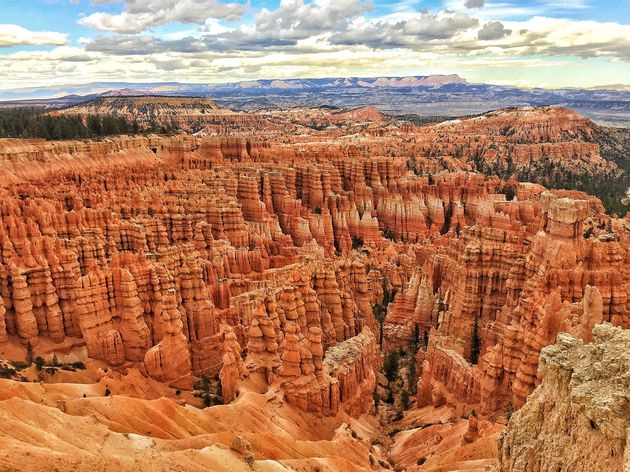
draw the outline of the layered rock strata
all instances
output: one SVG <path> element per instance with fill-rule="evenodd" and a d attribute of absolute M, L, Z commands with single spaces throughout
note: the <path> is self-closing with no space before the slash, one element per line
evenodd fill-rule
<path fill-rule="evenodd" d="M 509 405 L 520 406 L 539 381 L 536 371 L 538 353 L 561 329 L 588 338 L 592 325 L 603 320 L 627 327 L 630 258 L 622 221 L 607 218 L 599 201 L 579 192 L 545 192 L 541 186 L 475 174 L 455 155 L 442 159 L 449 172 L 441 172 L 431 156 L 417 161 L 419 168 L 410 167 L 409 156 L 418 156 L 424 131 L 399 129 L 339 138 L 332 144 L 328 132 L 278 138 L 277 129 L 255 136 L 184 136 L 117 137 L 95 142 L 48 142 L 33 140 L 0 140 L 0 344 L 15 340 L 26 346 L 84 343 L 89 355 L 117 368 L 140 366 L 146 375 L 173 385 L 190 387 L 193 375 L 220 378 L 226 401 L 237 398 L 241 381 L 250 374 L 282 389 L 288 402 L 319 415 L 368 412 L 379 363 L 378 345 L 389 351 L 417 342 L 420 371 L 419 403 L 448 402 L 495 413 Z M 552 126 L 528 124 L 514 139 L 524 140 L 534 131 L 552 142 L 570 139 Z M 391 299 L 382 328 L 374 316 L 383 302 Z M 422 176 L 422 165 L 432 172 Z"/>
<path fill-rule="evenodd" d="M 500 471 L 627 471 L 630 467 L 630 414 L 628 408 L 630 400 L 630 331 L 606 324 L 595 325 L 592 343 L 586 344 L 581 340 L 564 333 L 559 334 L 556 344 L 545 347 L 541 352 L 539 370 L 543 380 L 521 409 L 513 414 L 499 441 Z"/>

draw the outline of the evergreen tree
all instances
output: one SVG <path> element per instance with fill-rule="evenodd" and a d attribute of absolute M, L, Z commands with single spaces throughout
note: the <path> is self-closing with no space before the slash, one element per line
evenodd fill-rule
<path fill-rule="evenodd" d="M 394 399 L 392 391 L 388 387 L 387 393 L 386 400 L 385 398 L 385 403 L 392 404 L 394 403 Z"/>
<path fill-rule="evenodd" d="M 352 249 L 360 249 L 364 244 L 364 239 L 358 236 L 353 236 L 352 239 Z"/>
<path fill-rule="evenodd" d="M 397 350 L 386 352 L 383 367 L 383 371 L 388 381 L 388 387 L 391 382 L 395 381 L 398 375 L 399 353 Z"/>
<path fill-rule="evenodd" d="M 480 340 L 478 332 L 478 323 L 477 318 L 475 318 L 471 337 L 471 341 L 470 360 L 471 364 L 477 364 L 480 352 Z"/>
<path fill-rule="evenodd" d="M 401 399 L 402 405 L 405 410 L 409 409 L 409 403 L 410 405 L 409 398 L 409 394 L 407 390 L 408 389 L 403 389 L 401 393 Z"/>
<path fill-rule="evenodd" d="M 29 366 L 33 364 L 34 360 L 34 356 L 33 347 L 30 341 L 27 341 L 26 352 L 26 362 Z"/>
<path fill-rule="evenodd" d="M 419 330 L 418 325 L 415 325 L 411 343 L 408 352 L 409 359 L 408 370 L 407 382 L 412 394 L 416 394 L 417 383 L 416 360 L 416 356 L 418 348 Z"/>
<path fill-rule="evenodd" d="M 0 109 L 0 137 L 15 138 L 36 138 L 61 140 L 70 139 L 99 138 L 103 136 L 123 134 L 135 134 L 141 131 L 137 121 L 129 123 L 122 117 L 110 115 L 90 115 L 84 118 L 77 115 L 49 115 L 43 109 L 27 108 Z M 168 130 L 173 130 L 172 125 Z"/>

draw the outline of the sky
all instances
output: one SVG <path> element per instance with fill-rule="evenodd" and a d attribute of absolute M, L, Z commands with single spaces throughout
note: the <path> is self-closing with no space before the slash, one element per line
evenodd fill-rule
<path fill-rule="evenodd" d="M 333 77 L 361 77 L 458 74 L 471 82 L 550 88 L 630 84 L 630 0 L 273 0 L 0 0 L 0 89 L 85 83 L 97 81 L 146 82 L 172 81 L 202 83 L 215 83 L 262 79 Z"/>

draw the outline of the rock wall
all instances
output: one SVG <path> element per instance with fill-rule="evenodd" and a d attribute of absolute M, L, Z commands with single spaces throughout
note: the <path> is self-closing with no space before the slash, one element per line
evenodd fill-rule
<path fill-rule="evenodd" d="M 630 400 L 630 331 L 606 324 L 594 327 L 592 344 L 585 344 L 581 340 L 564 333 L 558 335 L 557 344 L 545 347 L 541 352 L 539 369 L 543 382 L 533 393 L 522 408 L 513 414 L 499 441 L 500 471 L 577 471 L 602 471 L 621 472 L 630 469 L 630 412 L 628 408 Z"/>
<path fill-rule="evenodd" d="M 526 211 L 517 211 L 506 227 L 480 220 L 475 226 L 466 228 L 458 239 L 425 258 L 423 265 L 390 306 L 383 329 L 385 349 L 407 347 L 414 336 L 424 339 L 433 329 L 439 338 L 428 346 L 422 358 L 423 368 L 418 391 L 419 404 L 448 400 L 454 406 L 471 405 L 485 413 L 501 413 L 505 407 L 519 407 L 539 382 L 536 371 L 540 349 L 553 342 L 558 331 L 568 331 L 588 341 L 593 324 L 608 321 L 626 328 L 630 326 L 630 308 L 628 304 L 630 289 L 630 275 L 627 270 L 628 249 L 622 235 L 613 232 L 610 224 L 589 201 L 543 193 L 537 206 Z M 505 208 L 504 203 L 496 203 L 495 208 Z"/>
<path fill-rule="evenodd" d="M 380 366 L 380 355 L 374 334 L 366 326 L 359 334 L 337 344 L 326 350 L 322 360 L 321 337 L 318 329 L 310 329 L 305 347 L 300 349 L 297 337 L 292 329 L 288 330 L 285 340 L 287 347 L 282 359 L 283 363 L 279 370 L 279 379 L 288 401 L 306 411 L 331 416 L 335 416 L 341 409 L 354 417 L 372 411 L 373 407 L 372 393 L 376 385 L 376 373 Z"/>
<path fill-rule="evenodd" d="M 508 176 L 517 175 L 524 179 L 543 183 L 575 177 L 595 174 L 615 176 L 621 175 L 617 164 L 603 159 L 594 138 L 595 125 L 575 111 L 560 107 L 550 106 L 496 110 L 471 119 L 447 121 L 432 127 L 426 127 L 414 130 L 415 144 L 428 161 L 418 160 L 416 165 L 426 171 L 430 171 L 430 166 L 437 164 L 442 168 L 452 169 L 463 164 L 476 171 Z M 454 157 L 456 161 L 447 160 Z"/>
<path fill-rule="evenodd" d="M 0 171 L 5 176 L 0 193 L 0 343 L 18 339 L 23 345 L 85 343 L 89 355 L 117 368 L 139 364 L 147 376 L 181 387 L 190 387 L 193 376 L 208 375 L 221 381 L 227 401 L 237 398 L 242 377 L 261 374 L 270 387 L 279 386 L 289 402 L 320 415 L 333 415 L 342 410 L 355 414 L 369 410 L 381 334 L 385 350 L 407 346 L 414 339 L 430 342 L 418 355 L 422 372 L 418 401 L 458 403 L 496 413 L 508 405 L 519 406 L 537 384 L 537 354 L 562 329 L 588 337 L 592 324 L 604 320 L 627 327 L 630 255 L 624 230 L 603 214 L 600 202 L 579 192 L 545 192 L 541 186 L 470 173 L 452 156 L 444 161 L 453 171 L 418 176 L 406 159 L 418 149 L 401 131 L 354 136 L 331 145 L 330 137 L 263 133 L 259 136 L 179 136 L 120 137 L 94 142 L 55 142 L 0 139 Z M 386 294 L 396 294 L 381 328 L 374 315 Z M 553 129 L 545 139 L 563 141 Z"/>

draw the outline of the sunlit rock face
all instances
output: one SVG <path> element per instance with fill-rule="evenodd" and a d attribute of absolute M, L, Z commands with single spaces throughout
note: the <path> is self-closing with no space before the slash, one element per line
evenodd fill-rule
<path fill-rule="evenodd" d="M 262 372 L 270 385 L 279 385 L 289 402 L 317 415 L 336 415 L 341 409 L 356 415 L 369 410 L 380 360 L 376 337 L 379 328 L 372 311 L 365 263 L 352 256 L 352 240 L 360 238 L 369 248 L 383 245 L 378 219 L 362 208 L 361 217 L 351 191 L 343 190 L 339 167 L 328 162 L 302 167 L 299 159 L 286 150 L 286 163 L 251 164 L 263 147 L 244 139 L 148 138 L 114 138 L 103 143 L 8 142 L 3 152 L 7 162 L 40 162 L 39 168 L 5 166 L 16 177 L 3 188 L 0 277 L 2 290 L 1 343 L 11 336 L 35 347 L 42 338 L 60 345 L 73 338 L 85 344 L 88 356 L 115 367 L 138 366 L 150 377 L 168 384 L 190 389 L 193 375 L 219 376 L 225 401 L 237 398 L 239 380 Z M 360 205 L 373 207 L 372 195 Z M 352 187 L 354 177 L 348 174 L 346 186 Z"/>
<path fill-rule="evenodd" d="M 544 192 L 539 200 L 541 215 L 535 225 L 524 224 L 509 231 L 487 228 L 467 229 L 458 242 L 459 251 L 438 253 L 425 264 L 425 275 L 419 273 L 405 291 L 400 294 L 388 314 L 384 330 L 387 339 L 411 339 L 411 326 L 420 325 L 420 332 L 434 332 L 423 360 L 423 373 L 419 382 L 418 401 L 427 405 L 446 394 L 447 401 L 472 405 L 487 413 L 502 411 L 507 406 L 520 407 L 539 381 L 536 371 L 540 349 L 553 342 L 558 332 L 569 332 L 585 340 L 590 340 L 593 324 L 609 321 L 624 327 L 630 326 L 628 306 L 628 274 L 625 266 L 628 256 L 628 249 L 615 238 L 606 236 L 605 230 L 597 237 L 585 229 L 586 220 L 592 224 L 588 201 L 556 196 Z"/>
<path fill-rule="evenodd" d="M 538 470 L 542 471 L 569 470 L 583 471 L 600 470 L 626 471 L 630 465 L 628 450 L 628 434 L 630 422 L 627 406 L 629 399 L 630 385 L 627 375 L 630 364 L 630 331 L 607 324 L 595 325 L 592 343 L 586 344 L 581 340 L 565 333 L 558 334 L 557 343 L 546 347 L 541 351 L 539 372 L 543 379 L 541 385 L 532 393 L 523 407 L 513 415 L 499 441 L 500 471 Z"/>

